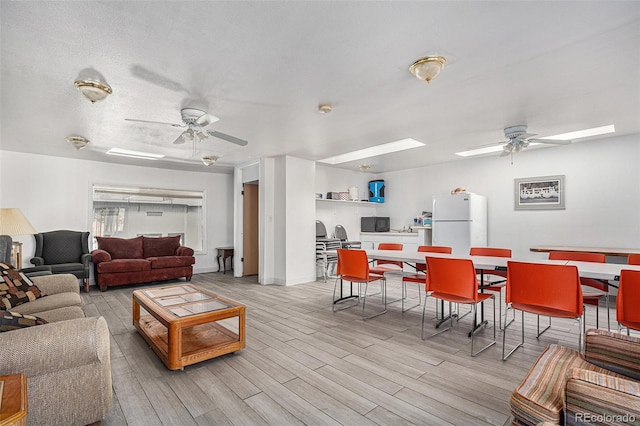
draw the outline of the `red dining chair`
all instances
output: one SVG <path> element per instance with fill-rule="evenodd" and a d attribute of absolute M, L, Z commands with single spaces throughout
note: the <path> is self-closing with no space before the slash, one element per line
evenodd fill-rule
<path fill-rule="evenodd" d="M 640 265 L 640 254 L 630 254 L 628 257 L 628 262 L 626 262 L 630 265 Z"/>
<path fill-rule="evenodd" d="M 475 356 L 496 343 L 495 310 L 495 297 L 492 293 L 478 293 L 478 282 L 473 263 L 470 259 L 448 258 L 439 258 L 426 256 L 426 290 L 427 294 L 423 310 L 421 336 L 424 341 L 424 324 L 427 300 L 429 296 L 449 303 L 451 309 L 451 303 L 466 304 L 471 304 L 475 318 L 478 304 L 490 298 L 493 299 L 493 341 L 488 344 L 478 351 L 474 352 L 474 332 L 470 333 L 471 341 L 471 355 Z M 450 327 L 439 331 L 431 336 L 434 336 L 453 328 L 453 317 L 450 317 Z"/>
<path fill-rule="evenodd" d="M 477 269 L 476 273 L 482 276 L 481 286 L 483 291 L 490 291 L 498 293 L 499 297 L 499 307 L 500 329 L 502 329 L 502 289 L 506 287 L 506 281 L 507 273 L 506 271 L 482 269 Z M 483 256 L 507 258 L 511 258 L 513 250 L 504 248 L 480 247 L 472 247 L 470 250 L 470 256 Z M 505 308 L 505 322 L 506 320 L 507 311 Z M 511 321 L 515 320 L 515 311 L 514 313 L 514 317 Z"/>
<path fill-rule="evenodd" d="M 524 313 L 526 312 L 538 315 L 538 339 L 549 327 L 540 332 L 539 327 L 539 315 L 553 317 L 578 319 L 580 323 L 579 344 L 579 349 L 582 350 L 583 344 L 584 327 L 582 293 L 577 266 L 508 261 L 507 272 L 506 297 L 505 301 L 514 309 L 520 310 L 522 314 L 522 328 L 521 341 L 505 356 L 507 328 L 510 324 L 505 323 L 503 335 L 503 344 L 502 359 L 506 360 L 515 350 L 524 345 Z"/>
<path fill-rule="evenodd" d="M 383 275 L 387 272 L 402 272 L 403 266 L 403 261 L 376 260 L 376 265 L 370 268 L 370 273 L 376 275 Z M 379 243 L 378 250 L 394 250 L 401 251 L 403 248 L 403 244 L 399 243 Z M 382 265 L 388 265 L 386 266 L 380 266 Z"/>
<path fill-rule="evenodd" d="M 336 302 L 342 300 L 342 286 L 344 281 L 358 284 L 358 296 L 358 302 L 361 294 L 360 284 L 365 285 L 362 307 L 362 317 L 364 320 L 378 316 L 387 312 L 386 305 L 386 282 L 384 275 L 380 276 L 370 274 L 369 265 L 367 255 L 364 250 L 350 249 L 337 249 L 338 254 L 337 271 L 337 277 L 334 285 L 333 298 L 333 307 L 335 313 L 335 306 Z M 367 296 L 368 284 L 379 280 L 381 287 L 382 301 L 384 309 L 366 317 L 364 315 Z M 341 297 L 336 300 L 336 291 L 338 280 L 340 281 Z M 353 297 L 353 292 L 350 296 Z"/>
<path fill-rule="evenodd" d="M 402 284 L 402 313 L 421 305 L 422 304 L 421 299 L 422 287 L 424 286 L 426 277 L 426 264 L 420 263 L 416 263 L 415 267 L 416 271 L 414 273 L 403 275 Z M 407 288 L 406 283 L 408 282 L 417 283 L 418 287 L 419 303 L 406 309 L 405 310 L 404 304 L 407 297 Z M 424 252 L 450 254 L 452 253 L 452 248 L 443 246 L 419 246 L 417 252 Z"/>
<path fill-rule="evenodd" d="M 607 283 L 596 279 L 591 278 L 581 277 L 580 279 L 581 285 L 588 288 L 583 288 L 583 303 L 595 306 L 596 312 L 596 328 L 599 328 L 599 311 L 598 307 L 600 299 L 605 298 L 607 314 L 607 329 L 610 331 L 609 297 L 608 292 L 609 287 Z M 601 253 L 577 252 L 570 252 L 558 251 L 549 253 L 549 260 L 568 260 L 589 262 L 602 263 L 606 263 L 606 256 Z"/>
<path fill-rule="evenodd" d="M 640 330 L 640 271 L 622 270 L 620 275 L 620 279 L 616 302 L 616 315 L 618 323 L 618 331 L 620 331 L 622 326 L 627 327 L 627 335 L 629 335 L 629 329 Z"/>

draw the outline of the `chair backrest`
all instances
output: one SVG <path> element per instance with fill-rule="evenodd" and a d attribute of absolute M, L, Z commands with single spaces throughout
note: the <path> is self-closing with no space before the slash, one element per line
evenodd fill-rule
<path fill-rule="evenodd" d="M 378 250 L 394 250 L 401 251 L 403 248 L 403 244 L 399 243 L 379 243 Z M 388 264 L 398 265 L 401 269 L 403 266 L 403 261 L 377 260 L 376 263 L 377 265 Z"/>
<path fill-rule="evenodd" d="M 449 258 L 439 258 L 426 256 L 427 273 L 426 282 L 426 291 L 438 292 L 463 297 L 469 299 L 478 300 L 478 283 L 473 262 L 469 259 Z"/>
<path fill-rule="evenodd" d="M 339 224 L 335 226 L 334 234 L 335 238 L 336 238 L 342 241 L 348 241 L 347 233 L 344 227 L 343 226 Z"/>
<path fill-rule="evenodd" d="M 549 260 L 568 260 L 601 263 L 606 263 L 606 256 L 601 253 L 579 252 L 557 251 L 555 252 L 549 252 Z M 582 285 L 598 289 L 604 291 L 608 291 L 608 284 L 591 278 L 583 278 L 580 279 Z"/>
<path fill-rule="evenodd" d="M 616 316 L 618 322 L 630 328 L 640 330 L 640 271 L 622 270 L 620 275 L 620 279 L 616 303 Z"/>
<path fill-rule="evenodd" d="M 422 245 L 418 247 L 418 252 L 425 252 L 436 253 L 451 254 L 453 248 L 445 246 L 426 246 Z M 422 263 L 416 263 L 416 270 L 420 272 L 426 271 L 426 264 Z"/>
<path fill-rule="evenodd" d="M 640 254 L 632 254 L 628 256 L 628 262 L 626 262 L 630 265 L 640 265 Z"/>
<path fill-rule="evenodd" d="M 12 252 L 12 248 L 13 242 L 11 237 L 7 235 L 0 235 L 0 262 L 4 263 L 8 265 L 11 265 L 12 260 L 11 256 Z M 12 265 L 19 267 L 22 265 Z"/>
<path fill-rule="evenodd" d="M 576 318 L 583 314 L 583 299 L 577 267 L 569 265 L 546 264 L 510 261 L 507 268 L 506 303 L 525 305 L 531 305 L 539 307 L 574 313 Z"/>
<path fill-rule="evenodd" d="M 351 249 L 337 249 L 338 256 L 337 271 L 338 276 L 356 278 L 356 279 L 367 280 L 369 279 L 369 265 L 367 256 L 365 250 Z"/>
<path fill-rule="evenodd" d="M 74 231 L 66 230 L 53 231 L 35 234 L 34 236 L 36 244 L 35 252 L 35 256 L 43 258 L 45 265 L 50 265 L 70 263 L 81 263 L 81 255 L 89 253 L 88 246 L 88 240 L 89 232 Z"/>
<path fill-rule="evenodd" d="M 316 239 L 321 238 L 327 238 L 327 233 L 325 225 L 320 220 L 316 220 Z"/>
<path fill-rule="evenodd" d="M 470 250 L 470 256 L 482 256 L 499 257 L 510 258 L 512 255 L 512 250 L 504 248 L 482 247 L 472 247 Z"/>

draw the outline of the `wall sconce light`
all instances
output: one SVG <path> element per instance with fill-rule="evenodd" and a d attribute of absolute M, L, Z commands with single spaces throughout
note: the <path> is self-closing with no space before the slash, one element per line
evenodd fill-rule
<path fill-rule="evenodd" d="M 76 87 L 87 99 L 93 103 L 103 100 L 112 93 L 112 88 L 107 84 L 105 79 L 100 73 L 93 69 L 88 68 L 81 71 L 74 83 Z"/>
<path fill-rule="evenodd" d="M 74 146 L 77 150 L 83 149 L 90 141 L 87 139 L 81 136 L 70 136 L 66 138 L 67 142 Z"/>

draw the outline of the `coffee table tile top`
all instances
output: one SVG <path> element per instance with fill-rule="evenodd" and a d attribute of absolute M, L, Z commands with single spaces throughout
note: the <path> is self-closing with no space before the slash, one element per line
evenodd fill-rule
<path fill-rule="evenodd" d="M 230 308 L 233 306 L 221 300 L 214 295 L 202 292 L 190 285 L 178 286 L 144 291 L 144 294 L 159 305 L 167 308 L 167 310 L 177 316 L 181 317 L 215 311 Z"/>

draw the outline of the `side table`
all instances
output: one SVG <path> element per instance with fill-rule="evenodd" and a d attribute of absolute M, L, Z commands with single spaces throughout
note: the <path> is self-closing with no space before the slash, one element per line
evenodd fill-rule
<path fill-rule="evenodd" d="M 234 247 L 230 246 L 225 247 L 220 247 L 216 248 L 217 252 L 218 271 L 221 269 L 220 260 L 222 256 L 222 263 L 223 273 L 226 274 L 226 259 L 231 257 L 231 270 L 233 270 L 233 265 Z"/>
<path fill-rule="evenodd" d="M 19 374 L 0 376 L 0 381 L 3 382 L 0 409 L 0 426 L 27 426 L 27 379 L 25 375 Z"/>

